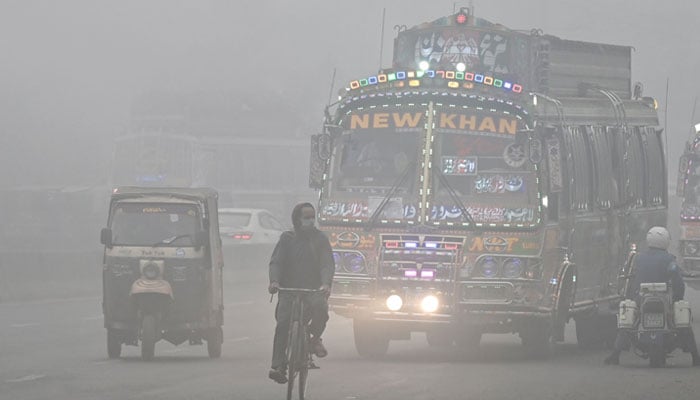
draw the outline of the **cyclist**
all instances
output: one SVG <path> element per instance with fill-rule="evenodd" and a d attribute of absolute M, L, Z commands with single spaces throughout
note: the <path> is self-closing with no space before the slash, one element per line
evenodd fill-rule
<path fill-rule="evenodd" d="M 294 229 L 282 234 L 272 254 L 269 266 L 269 293 L 276 293 L 280 287 L 287 288 L 321 289 L 320 293 L 310 295 L 306 299 L 305 307 L 311 320 L 309 330 L 311 334 L 311 352 L 318 357 L 326 357 L 327 351 L 322 343 L 321 336 L 329 319 L 327 299 L 330 293 L 335 267 L 334 259 L 329 241 L 325 234 L 315 227 L 315 208 L 309 203 L 301 203 L 294 207 L 291 217 Z M 280 292 L 275 313 L 277 323 L 274 337 L 272 362 L 269 378 L 282 384 L 287 382 L 286 350 L 288 338 L 288 331 L 291 317 L 292 295 L 284 292 Z"/>

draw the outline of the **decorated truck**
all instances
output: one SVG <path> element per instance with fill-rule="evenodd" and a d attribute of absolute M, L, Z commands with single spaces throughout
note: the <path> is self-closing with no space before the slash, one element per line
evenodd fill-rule
<path fill-rule="evenodd" d="M 552 342 L 563 340 L 564 325 L 574 317 L 579 344 L 590 347 L 615 337 L 615 313 L 620 296 L 619 274 L 632 243 L 642 243 L 647 228 L 667 221 L 666 166 L 654 100 L 631 90 L 631 47 L 564 40 L 535 30 L 521 33 L 476 17 L 466 8 L 455 14 L 397 32 L 392 67 L 347 83 L 337 102 L 328 106 L 323 133 L 311 137 L 310 186 L 319 190 L 318 222 L 333 244 L 336 272 L 330 303 L 334 312 L 353 319 L 355 347 L 361 356 L 385 355 L 391 340 L 409 339 L 412 332 L 425 332 L 429 344 L 473 348 L 485 333 L 517 333 L 533 356 L 546 354 Z"/>
<path fill-rule="evenodd" d="M 682 155 L 679 162 L 678 178 L 676 187 L 677 195 L 681 199 L 680 216 L 680 232 L 678 254 L 686 283 L 695 289 L 700 289 L 700 124 L 695 124 L 691 138 L 687 141 Z"/>

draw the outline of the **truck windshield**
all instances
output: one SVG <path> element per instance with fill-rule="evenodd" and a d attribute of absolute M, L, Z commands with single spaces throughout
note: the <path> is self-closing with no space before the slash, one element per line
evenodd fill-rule
<path fill-rule="evenodd" d="M 415 192 L 416 176 L 416 166 L 420 137 L 417 132 L 404 132 L 386 129 L 364 129 L 362 130 L 347 130 L 341 136 L 335 150 L 335 159 L 333 185 L 334 191 L 368 193 L 384 193 L 397 183 L 404 173 L 408 173 L 408 179 L 404 179 L 400 186 L 396 189 L 396 194 L 407 194 Z"/>
<path fill-rule="evenodd" d="M 113 207 L 111 222 L 114 245 L 135 246 L 194 246 L 196 233 L 200 228 L 199 213 L 195 204 L 131 203 L 120 203 Z"/>
<path fill-rule="evenodd" d="M 526 151 L 526 145 L 516 142 L 515 135 L 519 121 L 509 122 L 512 116 L 486 116 L 482 114 L 458 115 L 437 112 L 436 135 L 433 163 L 434 173 L 443 175 L 434 177 L 433 183 L 435 198 L 430 214 L 432 222 L 465 222 L 471 217 L 475 223 L 503 225 L 508 224 L 532 225 L 537 219 L 537 198 L 538 188 L 535 170 L 529 161 Z M 461 206 L 469 213 L 464 217 Z M 461 205 L 456 202 L 455 197 L 461 200 Z M 450 195 L 450 191 L 454 191 L 454 195 Z"/>

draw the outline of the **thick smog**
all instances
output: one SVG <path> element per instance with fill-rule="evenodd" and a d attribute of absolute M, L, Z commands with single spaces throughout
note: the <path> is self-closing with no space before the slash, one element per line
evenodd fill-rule
<path fill-rule="evenodd" d="M 700 360 L 692 311 L 700 309 L 700 169 L 699 54 L 693 40 L 700 5 L 643 1 L 379 1 L 125 1 L 101 3 L 85 0 L 56 2 L 7 0 L 0 4 L 0 366 L 0 399 L 505 399 L 696 398 Z"/>

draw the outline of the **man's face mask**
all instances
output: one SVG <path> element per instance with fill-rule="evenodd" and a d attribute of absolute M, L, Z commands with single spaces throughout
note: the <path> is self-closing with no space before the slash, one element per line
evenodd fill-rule
<path fill-rule="evenodd" d="M 309 229 L 313 227 L 314 227 L 315 222 L 315 218 L 311 217 L 313 218 L 301 218 L 301 227 L 304 229 Z"/>

